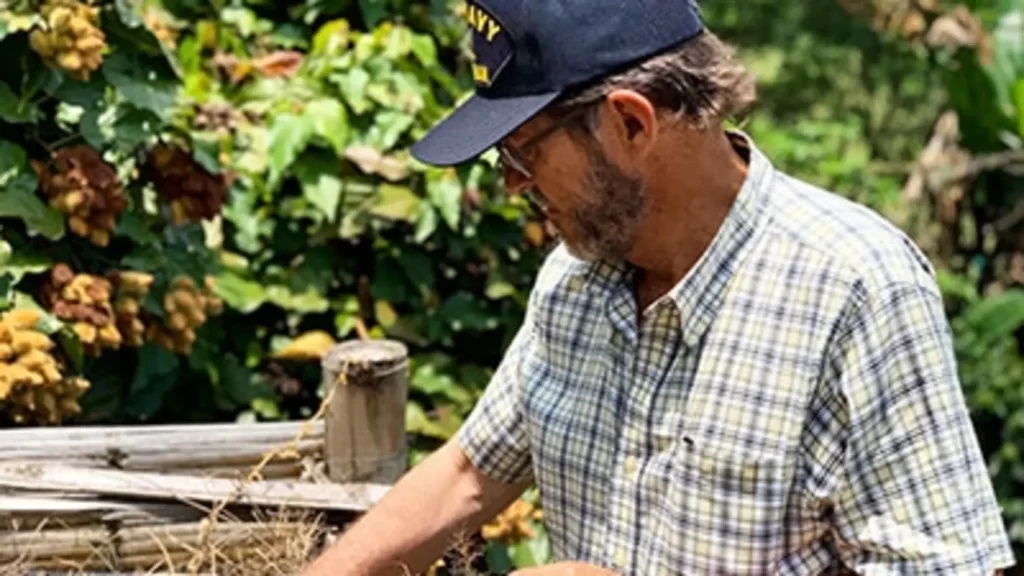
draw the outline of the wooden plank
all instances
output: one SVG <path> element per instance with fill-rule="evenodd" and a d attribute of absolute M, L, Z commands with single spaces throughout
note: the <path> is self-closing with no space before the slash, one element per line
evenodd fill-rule
<path fill-rule="evenodd" d="M 163 432 L 134 434 L 131 430 L 104 429 L 76 438 L 61 434 L 52 434 L 50 428 L 0 430 L 0 445 L 9 447 L 0 453 L 0 461 L 57 458 L 96 460 L 103 462 L 110 460 L 126 461 L 132 458 L 152 457 L 156 454 L 173 454 L 177 455 L 198 454 L 210 456 L 243 452 L 261 455 L 267 451 L 281 449 L 289 445 L 299 434 L 301 426 L 250 429 L 252 425 L 238 425 L 239 430 L 229 430 L 219 426 L 209 429 L 203 426 L 194 426 L 185 431 L 173 425 Z M 317 422 L 310 426 L 311 436 L 304 436 L 300 443 L 305 451 L 324 449 L 323 422 Z"/>
<path fill-rule="evenodd" d="M 284 507 L 362 512 L 375 505 L 392 486 L 381 484 L 319 484 L 288 481 L 265 481 L 246 484 L 232 479 L 216 478 L 202 478 L 193 476 L 113 470 L 37 462 L 1 462 L 0 467 L 0 486 L 25 490 L 38 490 L 84 492 L 108 495 L 139 497 L 176 501 L 180 500 L 214 502 L 225 500 L 251 506 Z"/>
<path fill-rule="evenodd" d="M 41 494 L 37 496 L 21 494 L 14 496 L 0 496 L 0 517 L 5 519 L 0 525 L 19 530 L 41 528 L 45 529 L 112 522 L 130 525 L 196 520 L 206 515 L 204 511 L 188 504 L 159 502 L 129 502 L 104 500 L 84 495 L 80 497 L 60 497 Z"/>
<path fill-rule="evenodd" d="M 308 427 L 310 437 L 324 436 L 324 421 L 308 422 L 228 423 L 204 424 L 102 426 L 83 425 L 59 427 L 36 427 L 14 428 L 0 431 L 0 445 L 19 445 L 23 443 L 47 443 L 58 446 L 76 443 L 88 444 L 95 443 L 105 443 L 124 444 L 148 442 L 156 438 L 196 436 L 200 438 L 215 438 L 219 441 L 235 439 L 248 439 L 255 442 L 262 442 L 267 438 L 294 438 L 304 427 Z M 19 444 L 6 444 L 11 441 Z"/>

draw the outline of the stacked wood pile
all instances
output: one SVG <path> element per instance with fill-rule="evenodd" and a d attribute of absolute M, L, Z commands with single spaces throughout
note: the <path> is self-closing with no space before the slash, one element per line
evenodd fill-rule
<path fill-rule="evenodd" d="M 344 343 L 324 357 L 324 379 L 332 385 L 320 413 L 308 422 L 159 426 L 37 428 L 0 431 L 0 529 L 0 575 L 51 573 L 130 573 L 295 574 L 313 556 L 331 531 L 336 531 L 378 501 L 402 472 L 394 463 L 405 456 L 404 437 L 395 431 L 404 425 L 405 371 L 404 348 L 378 343 Z M 370 358 L 357 366 L 351 357 Z M 367 462 L 378 462 L 377 468 L 367 468 Z"/>

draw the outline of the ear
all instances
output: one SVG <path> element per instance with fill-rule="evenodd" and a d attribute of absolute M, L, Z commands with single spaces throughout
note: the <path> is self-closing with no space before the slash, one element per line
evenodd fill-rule
<path fill-rule="evenodd" d="M 611 144 L 624 155 L 632 159 L 645 156 L 653 146 L 659 131 L 658 118 L 653 104 L 646 97 L 635 91 L 622 89 L 613 91 L 606 97 L 602 114 L 602 138 L 607 144 Z"/>

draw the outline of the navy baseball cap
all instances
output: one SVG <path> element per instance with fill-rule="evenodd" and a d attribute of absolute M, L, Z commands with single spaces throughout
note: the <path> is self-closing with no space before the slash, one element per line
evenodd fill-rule
<path fill-rule="evenodd" d="M 573 87 L 601 77 L 693 38 L 703 31 L 703 22 L 695 0 L 469 0 L 460 9 L 460 13 L 469 24 L 472 40 L 475 93 L 412 147 L 412 154 L 427 165 L 450 166 L 470 160 L 487 150 Z"/>

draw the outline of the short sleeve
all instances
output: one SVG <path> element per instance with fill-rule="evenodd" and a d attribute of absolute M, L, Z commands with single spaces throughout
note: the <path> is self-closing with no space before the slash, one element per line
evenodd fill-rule
<path fill-rule="evenodd" d="M 458 441 L 472 464 L 488 477 L 500 482 L 513 483 L 532 479 L 532 469 L 522 397 L 522 367 L 527 360 L 534 338 L 531 310 L 528 310 L 524 322 L 511 342 L 485 391 L 458 432 Z"/>
<path fill-rule="evenodd" d="M 951 336 L 938 291 L 933 286 L 908 284 L 887 288 L 884 293 L 870 296 L 859 306 L 834 358 L 836 406 L 840 449 L 834 464 L 834 530 L 836 551 L 844 565 L 859 574 L 951 574 L 987 576 L 1015 561 L 1002 521 L 1001 512 L 968 411 L 958 377 Z"/>

